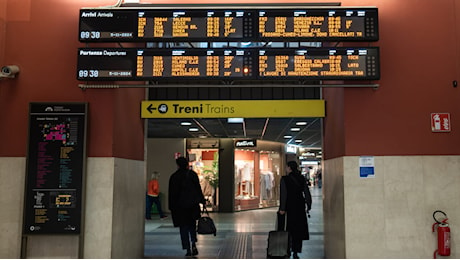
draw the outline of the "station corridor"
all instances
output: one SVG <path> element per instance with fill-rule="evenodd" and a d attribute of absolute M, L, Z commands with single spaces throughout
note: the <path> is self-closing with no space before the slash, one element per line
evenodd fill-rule
<path fill-rule="evenodd" d="M 199 253 L 195 258 L 202 259 L 261 259 L 266 258 L 266 252 L 268 232 L 275 229 L 276 215 L 277 208 L 269 208 L 267 209 L 250 210 L 232 213 L 210 213 L 217 227 L 217 235 L 198 235 L 198 239 L 197 246 Z M 158 215 L 153 215 L 151 220 L 146 220 L 145 227 L 145 240 L 144 257 L 155 259 L 178 259 L 185 258 L 185 250 L 182 250 L 180 240 L 179 229 L 173 227 L 171 218 L 160 220 Z M 305 259 L 320 259 L 324 258 L 324 245 L 323 222 L 322 199 L 322 190 L 316 187 L 310 188 L 313 201 L 309 219 L 310 240 L 304 241 L 302 251 L 299 257 Z"/>

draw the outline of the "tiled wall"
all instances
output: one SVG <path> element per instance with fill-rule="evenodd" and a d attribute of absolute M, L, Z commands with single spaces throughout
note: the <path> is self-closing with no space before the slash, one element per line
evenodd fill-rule
<path fill-rule="evenodd" d="M 0 157 L 0 192 L 1 190 L 0 203 L 1 207 L 0 214 L 0 258 L 20 258 L 20 250 L 22 226 L 22 206 L 18 205 L 23 205 L 24 193 L 25 169 L 26 159 L 21 157 Z"/>
<path fill-rule="evenodd" d="M 325 161 L 324 178 L 325 242 L 326 257 L 349 258 L 431 258 L 436 247 L 436 234 L 431 232 L 431 227 L 434 222 L 432 215 L 435 210 L 442 210 L 448 215 L 451 231 L 451 258 L 460 258 L 460 232 L 454 232 L 459 229 L 460 217 L 460 156 L 375 156 L 375 178 L 359 178 L 359 156 L 350 156 Z"/>
<path fill-rule="evenodd" d="M 85 228 L 84 233 L 84 248 L 83 257 L 88 258 L 143 258 L 144 232 L 145 175 L 144 171 L 145 163 L 141 161 L 113 158 L 88 158 L 87 165 Z M 0 258 L 16 259 L 21 257 L 21 251 L 23 200 L 25 185 L 25 158 L 0 158 L 0 188 L 2 192 L 0 198 L 0 220 Z M 79 253 L 79 236 L 62 236 L 50 235 L 48 236 L 29 236 L 26 253 L 28 258 L 77 258 Z"/>
<path fill-rule="evenodd" d="M 88 160 L 87 187 L 85 237 L 84 258 L 143 258 L 144 233 L 145 183 L 144 162 L 124 159 L 112 158 L 91 158 Z"/>

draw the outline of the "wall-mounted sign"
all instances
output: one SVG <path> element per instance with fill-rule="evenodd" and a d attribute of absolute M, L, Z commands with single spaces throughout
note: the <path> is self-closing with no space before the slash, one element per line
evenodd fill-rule
<path fill-rule="evenodd" d="M 257 140 L 255 139 L 251 139 L 249 140 L 236 140 L 235 143 L 235 148 L 250 147 L 256 147 L 257 145 Z"/>
<path fill-rule="evenodd" d="M 451 130 L 451 126 L 450 113 L 431 113 L 431 124 L 432 132 L 450 132 Z"/>
<path fill-rule="evenodd" d="M 375 177 L 375 163 L 374 156 L 360 156 L 359 161 L 359 174 L 361 178 L 370 178 Z"/>
<path fill-rule="evenodd" d="M 23 233 L 28 234 L 80 234 L 81 230 L 83 180 L 85 165 L 85 139 L 87 104 L 83 103 L 30 103 L 29 132 L 25 200 Z"/>
<path fill-rule="evenodd" d="M 291 145 L 286 145 L 286 153 L 291 153 L 296 154 L 297 152 L 297 146 Z"/>
<path fill-rule="evenodd" d="M 225 118 L 246 117 L 250 118 L 265 117 L 269 116 L 277 118 L 292 117 L 325 117 L 325 105 L 324 100 L 302 100 L 223 100 L 175 101 L 142 101 L 141 108 L 141 118 Z"/>

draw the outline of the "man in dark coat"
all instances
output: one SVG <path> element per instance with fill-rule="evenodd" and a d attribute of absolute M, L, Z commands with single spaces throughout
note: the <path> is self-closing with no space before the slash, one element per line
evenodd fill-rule
<path fill-rule="evenodd" d="M 181 241 L 183 249 L 187 250 L 186 256 L 198 255 L 198 251 L 196 247 L 197 238 L 196 227 L 196 222 L 199 218 L 201 214 L 201 211 L 199 203 L 205 204 L 205 199 L 202 193 L 201 188 L 197 174 L 193 171 L 189 169 L 189 164 L 187 159 L 183 157 L 180 157 L 175 160 L 178 167 L 176 172 L 172 174 L 169 180 L 169 194 L 168 192 L 169 207 L 171 214 L 174 227 L 179 227 L 180 231 Z"/>
<path fill-rule="evenodd" d="M 309 240 L 309 235 L 307 218 L 306 209 L 308 212 L 311 208 L 312 200 L 310 192 L 305 179 L 298 169 L 298 164 L 294 161 L 289 161 L 287 164 L 287 175 L 281 178 L 280 187 L 280 201 L 279 214 L 283 217 L 287 212 L 287 226 L 286 228 L 289 233 L 290 239 L 290 246 L 293 253 L 293 258 L 299 258 L 298 253 L 302 252 L 302 240 Z"/>

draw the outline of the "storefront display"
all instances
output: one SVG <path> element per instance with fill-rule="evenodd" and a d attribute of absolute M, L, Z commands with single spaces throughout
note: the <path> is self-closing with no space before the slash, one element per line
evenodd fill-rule
<path fill-rule="evenodd" d="M 260 155 L 260 202 L 262 207 L 276 206 L 279 198 L 278 193 L 279 188 L 277 184 L 280 177 L 280 154 L 273 152 L 261 152 Z"/>
<path fill-rule="evenodd" d="M 235 149 L 235 162 L 234 166 L 235 172 L 235 211 L 270 207 L 278 206 L 279 196 L 280 164 L 281 166 L 280 153 L 277 151 L 258 151 L 252 147 L 247 149 Z M 262 142 L 258 141 L 258 145 Z"/>
<path fill-rule="evenodd" d="M 198 175 L 203 194 L 207 202 L 207 209 L 212 211 L 213 210 L 217 210 L 218 206 L 218 192 L 219 176 L 218 172 L 219 168 L 218 161 L 218 149 L 188 149 L 189 160 L 191 164 L 192 168 Z"/>

